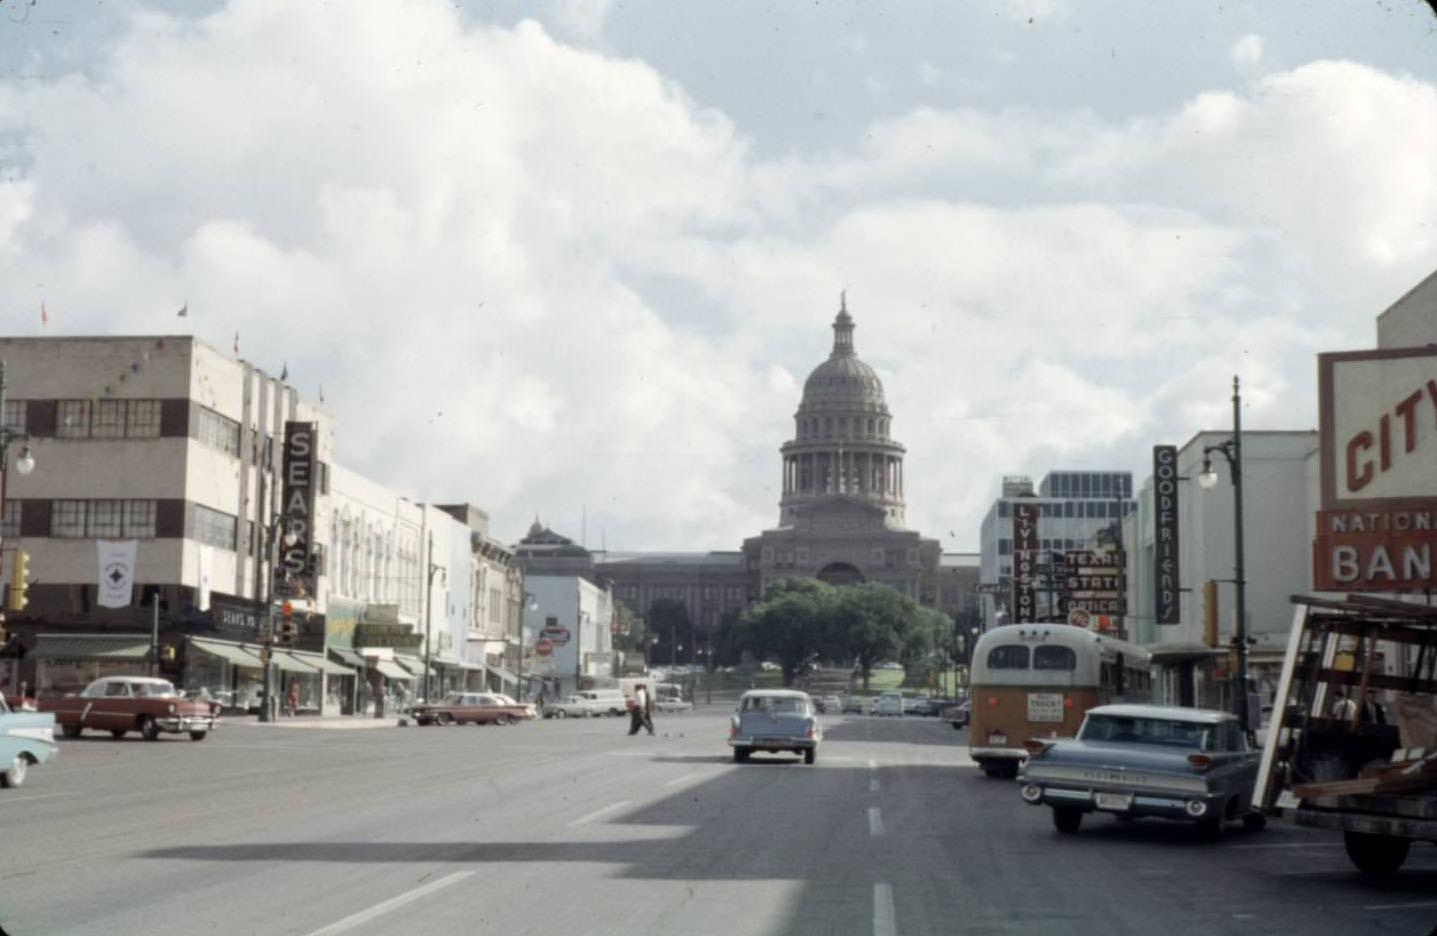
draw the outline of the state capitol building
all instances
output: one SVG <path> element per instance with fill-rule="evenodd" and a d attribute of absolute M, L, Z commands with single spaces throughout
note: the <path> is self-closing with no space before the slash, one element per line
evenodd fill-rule
<path fill-rule="evenodd" d="M 600 584 L 612 583 L 613 597 L 641 617 L 656 599 L 674 599 L 686 604 L 694 628 L 715 632 L 724 616 L 760 599 L 772 583 L 792 577 L 814 577 L 837 586 L 875 581 L 955 617 L 969 607 L 978 572 L 977 554 L 942 554 L 939 543 L 905 527 L 904 446 L 890 435 L 892 419 L 879 376 L 855 354 L 854 320 L 841 300 L 830 355 L 809 374 L 794 420 L 794 437 L 780 447 L 782 488 L 777 525 L 744 540 L 739 550 L 700 552 L 640 552 L 590 551 L 536 521 L 516 548 L 516 561 L 528 574 L 579 575 Z"/>

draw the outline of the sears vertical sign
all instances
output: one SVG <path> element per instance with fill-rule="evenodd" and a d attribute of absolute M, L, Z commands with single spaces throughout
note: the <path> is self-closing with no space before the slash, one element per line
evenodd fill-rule
<path fill-rule="evenodd" d="M 1013 623 L 1027 623 L 1036 621 L 1035 583 L 1037 575 L 1036 562 L 1039 545 L 1038 528 L 1039 509 L 1037 503 L 1021 501 L 1012 502 L 1013 534 Z"/>
<path fill-rule="evenodd" d="M 292 545 L 281 542 L 282 550 L 280 566 L 291 587 L 291 595 L 314 595 L 313 574 L 308 562 L 313 541 L 317 440 L 316 423 L 289 421 L 285 423 L 285 434 L 282 467 L 283 472 L 282 535 L 291 534 L 296 538 Z"/>
<path fill-rule="evenodd" d="M 1153 446 L 1154 576 L 1155 620 L 1159 625 L 1180 623 L 1180 582 L 1177 447 L 1170 445 Z"/>

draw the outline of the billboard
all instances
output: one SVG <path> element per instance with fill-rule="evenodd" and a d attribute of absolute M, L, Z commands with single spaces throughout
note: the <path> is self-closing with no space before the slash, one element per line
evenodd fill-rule
<path fill-rule="evenodd" d="M 293 544 L 282 543 L 279 574 L 275 578 L 288 583 L 287 595 L 315 595 L 314 568 L 308 561 L 314 540 L 314 527 L 316 464 L 318 443 L 316 422 L 286 421 L 282 464 L 283 486 L 281 510 L 284 519 L 283 532 L 296 536 Z"/>
<path fill-rule="evenodd" d="M 1153 447 L 1154 576 L 1155 624 L 1172 625 L 1180 623 L 1180 572 L 1177 447 L 1172 445 L 1158 445 Z"/>
<path fill-rule="evenodd" d="M 1313 545 L 1313 584 L 1319 590 L 1358 591 L 1402 591 L 1435 587 L 1432 558 L 1437 539 L 1432 523 L 1437 510 L 1437 347 L 1320 353 L 1319 357 L 1319 437 L 1321 502 Z"/>

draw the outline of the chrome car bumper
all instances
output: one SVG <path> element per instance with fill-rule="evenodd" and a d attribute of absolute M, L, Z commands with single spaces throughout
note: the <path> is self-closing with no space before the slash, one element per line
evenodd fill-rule
<path fill-rule="evenodd" d="M 730 747 L 764 751 L 787 751 L 817 748 L 819 742 L 817 738 L 728 738 Z"/>
<path fill-rule="evenodd" d="M 1022 800 L 1034 806 L 1061 806 L 1078 808 L 1086 812 L 1108 812 L 1118 815 L 1197 821 L 1208 815 L 1219 797 L 1210 793 L 1182 793 L 1174 791 L 1134 790 L 1116 787 L 1096 788 L 1074 788 L 1039 784 L 1021 774 L 1018 779 Z M 1126 805 L 1120 805 L 1113 801 L 1099 805 L 1100 796 L 1105 799 L 1109 797 L 1124 798 Z"/>
<path fill-rule="evenodd" d="M 213 730 L 219 726 L 219 719 L 211 716 L 162 716 L 154 720 L 161 730 L 172 732 L 183 732 L 201 730 Z"/>

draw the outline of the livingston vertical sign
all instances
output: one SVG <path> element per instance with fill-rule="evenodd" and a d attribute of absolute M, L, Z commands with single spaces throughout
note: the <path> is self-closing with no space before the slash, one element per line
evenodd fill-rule
<path fill-rule="evenodd" d="M 1013 533 L 1013 623 L 1028 623 L 1036 620 L 1036 599 L 1035 595 L 1036 561 L 1039 546 L 1038 527 L 1039 508 L 1036 502 L 1014 501 L 1012 505 Z"/>
<path fill-rule="evenodd" d="M 1155 622 L 1160 625 L 1180 624 L 1180 575 L 1177 448 L 1171 445 L 1158 445 L 1153 447 L 1154 510 L 1154 582 Z"/>
<path fill-rule="evenodd" d="M 282 466 L 283 474 L 282 533 L 295 536 L 294 544 L 284 544 L 280 566 L 290 585 L 290 595 L 314 595 L 314 578 L 308 559 L 312 549 L 314 525 L 317 425 L 312 422 L 287 421 L 285 425 L 285 434 Z"/>

